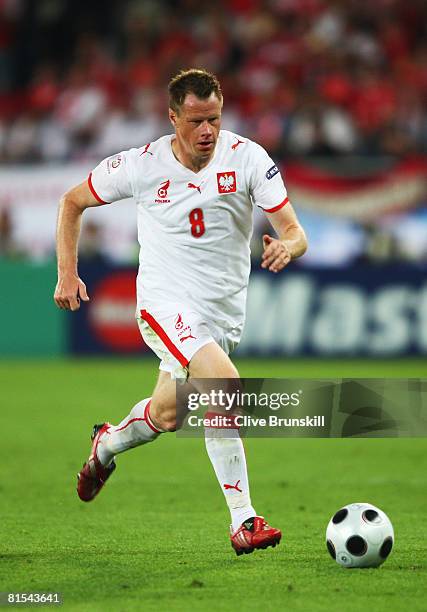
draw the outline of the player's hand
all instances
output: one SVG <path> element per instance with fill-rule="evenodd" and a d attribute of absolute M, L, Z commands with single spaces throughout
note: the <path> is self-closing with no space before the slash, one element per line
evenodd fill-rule
<path fill-rule="evenodd" d="M 289 250 L 285 243 L 278 239 L 273 238 L 266 234 L 263 237 L 264 251 L 262 257 L 261 267 L 270 271 L 276 273 L 283 269 L 291 260 L 291 255 Z"/>
<path fill-rule="evenodd" d="M 80 299 L 84 301 L 89 301 L 89 297 L 84 283 L 76 274 L 66 274 L 58 278 L 58 280 L 54 295 L 54 300 L 57 306 L 62 309 L 74 311 L 80 309 Z"/>

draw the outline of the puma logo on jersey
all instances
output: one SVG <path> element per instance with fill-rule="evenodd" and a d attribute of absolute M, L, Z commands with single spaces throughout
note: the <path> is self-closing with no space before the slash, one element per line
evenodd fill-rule
<path fill-rule="evenodd" d="M 236 182 L 236 176 L 235 171 L 230 171 L 226 172 L 217 173 L 217 178 L 218 194 L 224 194 L 236 192 L 237 187 Z"/>
<path fill-rule="evenodd" d="M 158 198 L 159 199 L 155 199 L 155 203 L 159 203 L 161 204 L 166 203 L 170 203 L 170 199 L 167 199 L 168 195 L 168 191 L 170 184 L 170 180 L 168 179 L 160 184 L 160 185 L 157 192 Z"/>
<path fill-rule="evenodd" d="M 237 139 L 237 142 L 232 145 L 231 147 L 233 151 L 237 149 L 237 147 L 241 144 L 245 144 L 245 141 L 240 141 L 242 140 Z"/>
<path fill-rule="evenodd" d="M 151 143 L 149 143 L 145 145 L 144 150 L 140 153 L 140 157 L 141 156 L 146 153 L 150 154 L 148 155 L 153 155 L 153 153 L 152 152 L 148 150 L 151 145 Z"/>
<path fill-rule="evenodd" d="M 187 186 L 188 188 L 195 189 L 201 194 L 201 184 L 198 186 L 190 182 L 189 182 Z"/>

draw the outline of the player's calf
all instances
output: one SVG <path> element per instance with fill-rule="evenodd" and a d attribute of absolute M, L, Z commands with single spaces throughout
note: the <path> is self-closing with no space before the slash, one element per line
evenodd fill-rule
<path fill-rule="evenodd" d="M 90 501 L 96 497 L 116 467 L 114 459 L 115 455 L 135 447 L 152 441 L 158 437 L 161 432 L 154 425 L 150 416 L 150 409 L 151 397 L 136 404 L 132 409 L 130 413 L 116 428 L 109 423 L 95 425 L 91 437 L 92 445 L 90 454 L 78 476 L 77 492 L 82 501 Z"/>

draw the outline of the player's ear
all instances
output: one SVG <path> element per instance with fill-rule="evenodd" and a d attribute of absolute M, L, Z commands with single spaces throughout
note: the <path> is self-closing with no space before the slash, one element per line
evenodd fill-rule
<path fill-rule="evenodd" d="M 170 121 L 174 128 L 176 127 L 176 123 L 177 115 L 175 111 L 173 109 L 169 108 L 169 117 Z"/>

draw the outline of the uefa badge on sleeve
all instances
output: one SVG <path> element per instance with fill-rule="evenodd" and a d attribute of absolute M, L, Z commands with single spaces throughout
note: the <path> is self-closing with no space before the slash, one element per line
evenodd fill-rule
<path fill-rule="evenodd" d="M 229 171 L 217 173 L 217 178 L 218 194 L 225 194 L 232 193 L 236 192 L 237 188 L 236 179 L 236 175 L 235 171 Z"/>

